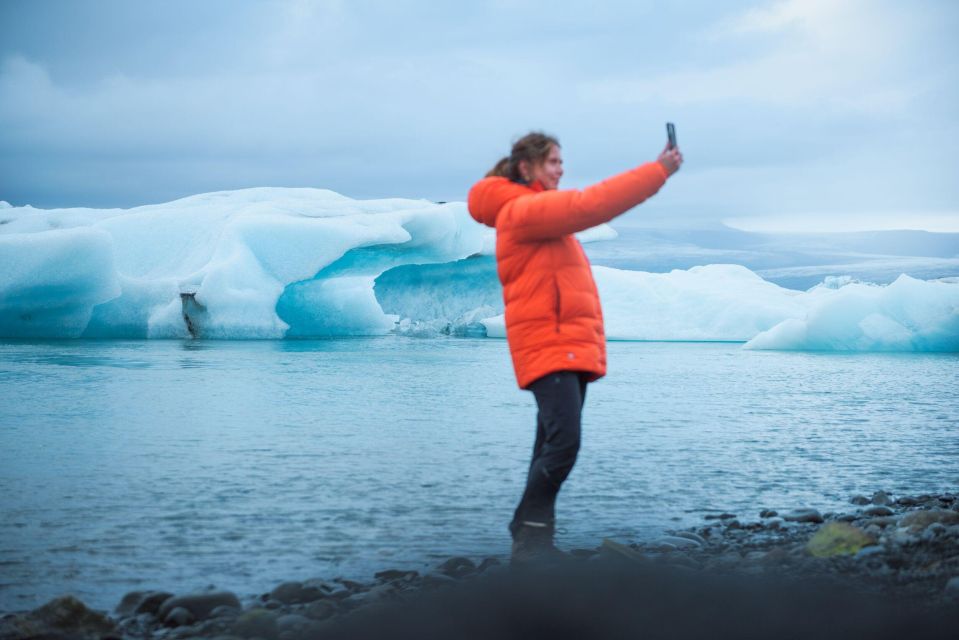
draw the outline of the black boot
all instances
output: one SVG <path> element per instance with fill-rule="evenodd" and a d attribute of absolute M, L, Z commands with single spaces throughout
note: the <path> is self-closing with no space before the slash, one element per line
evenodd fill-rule
<path fill-rule="evenodd" d="M 515 566 L 553 560 L 563 557 L 565 555 L 554 546 L 555 523 L 550 522 L 522 521 L 518 523 L 511 523 L 510 530 L 513 535 L 513 540 L 511 556 L 511 564 Z"/>

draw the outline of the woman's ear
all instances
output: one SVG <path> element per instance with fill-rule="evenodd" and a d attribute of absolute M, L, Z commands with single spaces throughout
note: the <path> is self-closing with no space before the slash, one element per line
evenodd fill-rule
<path fill-rule="evenodd" d="M 531 180 L 530 169 L 530 163 L 526 160 L 521 160 L 518 166 L 519 174 L 523 181 L 528 182 Z"/>

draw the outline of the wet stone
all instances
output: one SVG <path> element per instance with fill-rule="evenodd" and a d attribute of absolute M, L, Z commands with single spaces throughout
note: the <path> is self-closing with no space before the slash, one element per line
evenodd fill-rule
<path fill-rule="evenodd" d="M 872 497 L 871 501 L 873 505 L 887 506 L 893 504 L 893 501 L 889 495 L 884 491 L 880 490 L 875 492 Z"/>
<path fill-rule="evenodd" d="M 694 548 L 693 549 L 699 548 L 703 545 L 698 541 L 680 536 L 665 536 L 660 538 L 660 542 L 664 542 L 673 545 L 675 548 L 684 549 Z"/>
<path fill-rule="evenodd" d="M 764 509 L 760 511 L 759 516 L 761 518 L 768 518 L 775 517 L 779 514 L 777 511 L 769 509 Z"/>
<path fill-rule="evenodd" d="M 940 523 L 944 525 L 948 525 L 959 524 L 959 512 L 948 510 L 936 510 L 918 511 L 914 511 L 903 516 L 900 522 L 901 526 L 907 527 L 913 532 L 917 532 L 922 530 L 934 523 Z"/>
<path fill-rule="evenodd" d="M 158 612 L 158 617 L 165 620 L 167 616 L 174 608 L 181 607 L 188 610 L 196 620 L 205 620 L 213 610 L 220 606 L 228 606 L 238 608 L 242 608 L 239 600 L 236 595 L 230 592 L 211 592 L 207 593 L 192 594 L 170 598 L 163 603 Z"/>
<path fill-rule="evenodd" d="M 300 582 L 291 581 L 280 584 L 270 593 L 270 598 L 284 604 L 305 604 L 326 597 L 327 593 L 321 588 L 314 586 L 308 586 Z"/>
<path fill-rule="evenodd" d="M 256 637 L 268 639 L 276 637 L 277 633 L 277 623 L 278 613 L 260 608 L 254 608 L 242 614 L 233 624 L 230 629 L 231 633 L 244 638 L 252 638 Z"/>
<path fill-rule="evenodd" d="M 444 575 L 454 578 L 462 578 L 476 571 L 476 565 L 469 559 L 464 557 L 452 557 L 447 560 L 437 567 L 437 570 Z"/>
<path fill-rule="evenodd" d="M 155 591 L 135 591 L 126 594 L 116 608 L 115 611 L 118 615 L 123 616 L 137 615 L 145 613 L 156 614 L 163 602 L 171 597 L 175 594 L 165 592 Z"/>
<path fill-rule="evenodd" d="M 378 572 L 374 574 L 374 578 L 386 582 L 390 582 L 400 580 L 409 580 L 417 578 L 419 575 L 417 571 L 404 571 L 393 569 Z"/>
<path fill-rule="evenodd" d="M 875 505 L 867 508 L 863 511 L 864 515 L 869 516 L 877 517 L 878 516 L 892 516 L 895 512 L 887 506 L 879 505 Z"/>
<path fill-rule="evenodd" d="M 314 620 L 325 620 L 338 613 L 338 607 L 328 600 L 321 600 L 310 603 L 301 611 L 304 615 Z"/>
<path fill-rule="evenodd" d="M 824 520 L 822 516 L 818 510 L 809 508 L 804 508 L 791 511 L 783 516 L 784 520 L 791 522 L 812 523 L 822 523 Z"/>
<path fill-rule="evenodd" d="M 175 627 L 180 627 L 192 624 L 196 619 L 189 609 L 182 607 L 174 607 L 166 613 L 163 619 L 164 624 Z"/>
<path fill-rule="evenodd" d="M 871 500 L 865 496 L 861 495 L 855 495 L 850 501 L 852 504 L 862 506 L 866 505 L 871 503 Z"/>
<path fill-rule="evenodd" d="M 57 630 L 81 635 L 96 634 L 106 634 L 114 630 L 115 625 L 108 617 L 101 613 L 90 609 L 81 601 L 71 596 L 65 596 L 53 600 L 31 612 L 29 617 L 47 627 L 51 627 Z"/>
<path fill-rule="evenodd" d="M 736 518 L 736 515 L 731 513 L 722 513 L 720 514 L 708 514 L 703 517 L 707 520 L 725 520 L 732 519 Z"/>
<path fill-rule="evenodd" d="M 700 545 L 706 545 L 706 540 L 701 536 L 695 533 L 687 531 L 679 531 L 674 534 L 675 536 L 685 538 L 692 540 L 696 542 Z"/>
<path fill-rule="evenodd" d="M 770 530 L 781 530 L 784 524 L 784 519 L 779 517 L 774 517 L 767 520 L 765 524 L 766 528 Z"/>

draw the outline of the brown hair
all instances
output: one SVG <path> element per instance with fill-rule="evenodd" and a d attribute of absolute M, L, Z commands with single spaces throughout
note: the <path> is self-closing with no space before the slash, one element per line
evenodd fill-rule
<path fill-rule="evenodd" d="M 531 165 L 544 163 L 553 145 L 560 147 L 558 139 L 542 132 L 531 132 L 514 142 L 510 155 L 500 159 L 486 175 L 486 177 L 495 176 L 505 177 L 514 182 L 525 184 L 520 172 L 519 166 L 522 161 L 526 161 Z"/>

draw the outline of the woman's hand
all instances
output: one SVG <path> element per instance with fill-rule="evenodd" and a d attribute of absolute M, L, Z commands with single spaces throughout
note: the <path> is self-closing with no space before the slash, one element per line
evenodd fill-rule
<path fill-rule="evenodd" d="M 670 148 L 668 144 L 665 149 L 662 151 L 657 160 L 664 168 L 669 176 L 670 176 L 677 172 L 681 166 L 683 161 L 683 157 L 678 147 Z"/>

